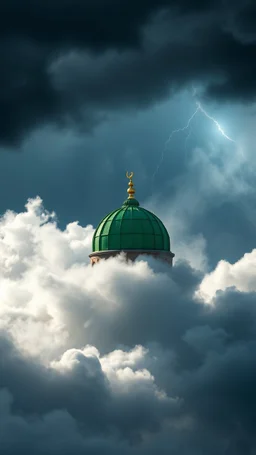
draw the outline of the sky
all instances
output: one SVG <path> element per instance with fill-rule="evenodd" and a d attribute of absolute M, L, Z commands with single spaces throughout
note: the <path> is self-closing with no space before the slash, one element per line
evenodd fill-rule
<path fill-rule="evenodd" d="M 37 455 L 80 454 L 156 455 L 169 453 L 183 455 L 253 455 L 256 451 L 254 431 L 255 411 L 255 362 L 256 204 L 255 200 L 256 174 L 255 124 L 256 118 L 256 8 L 252 0 L 181 1 L 171 0 L 128 1 L 100 0 L 29 1 L 2 0 L 0 7 L 0 54 L 2 70 L 0 76 L 0 320 L 0 443 L 6 455 L 30 453 Z M 134 264 L 126 264 L 122 256 L 91 268 L 88 259 L 94 228 L 108 212 L 120 207 L 127 194 L 126 170 L 133 171 L 137 200 L 161 218 L 169 231 L 175 262 L 172 270 L 152 259 L 139 258 Z"/>

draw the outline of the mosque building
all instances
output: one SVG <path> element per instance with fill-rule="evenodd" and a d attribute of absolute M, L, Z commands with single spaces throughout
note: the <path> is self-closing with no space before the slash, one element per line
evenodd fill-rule
<path fill-rule="evenodd" d="M 167 230 L 161 220 L 153 213 L 141 207 L 139 203 L 134 197 L 135 191 L 133 181 L 133 173 L 125 173 L 129 181 L 127 192 L 128 197 L 120 208 L 113 211 L 103 218 L 96 229 L 93 237 L 92 246 L 92 253 L 89 255 L 92 266 L 102 259 L 107 259 L 124 252 L 128 260 L 134 261 L 139 255 L 149 255 L 164 261 L 172 266 L 174 255 L 170 249 L 170 238 Z"/>

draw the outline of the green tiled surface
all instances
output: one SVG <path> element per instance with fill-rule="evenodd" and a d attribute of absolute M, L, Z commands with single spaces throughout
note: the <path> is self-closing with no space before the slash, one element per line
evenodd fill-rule
<path fill-rule="evenodd" d="M 107 215 L 99 224 L 95 232 L 93 239 L 93 252 L 108 250 L 125 250 L 129 249 L 148 250 L 157 250 L 170 251 L 170 240 L 169 235 L 165 227 L 159 218 L 152 213 L 141 207 L 136 199 L 129 199 L 124 202 L 123 206 Z"/>

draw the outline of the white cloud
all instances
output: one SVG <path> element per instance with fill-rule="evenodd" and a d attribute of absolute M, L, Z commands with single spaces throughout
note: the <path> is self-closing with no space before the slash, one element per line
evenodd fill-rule
<path fill-rule="evenodd" d="M 253 323 L 254 317 L 255 265 L 256 250 L 246 255 L 234 265 L 221 261 L 215 271 L 201 279 L 201 275 L 183 263 L 172 268 L 151 258 L 146 261 L 141 257 L 134 263 L 127 263 L 122 256 L 101 263 L 94 267 L 90 267 L 88 256 L 90 252 L 93 227 L 70 223 L 63 232 L 57 227 L 55 214 L 50 214 L 44 209 L 40 197 L 28 202 L 25 213 L 7 212 L 0 221 L 0 349 L 1 363 L 0 386 L 0 406 L 3 425 L 3 446 L 6 453 L 32 452 L 36 455 L 83 454 L 155 455 L 159 453 L 188 454 L 227 454 L 227 448 L 239 446 L 239 436 L 231 425 L 233 415 L 243 435 L 250 415 L 250 404 L 254 402 L 256 327 Z M 246 293 L 243 302 L 238 292 L 224 294 L 214 307 L 203 304 L 219 289 L 225 290 L 230 285 Z M 206 293 L 206 300 L 201 301 L 194 297 L 200 284 L 200 291 Z M 247 429 L 246 441 L 254 448 L 253 433 Z M 248 399 L 242 395 L 246 383 Z"/>
<path fill-rule="evenodd" d="M 246 253 L 243 257 L 233 264 L 223 260 L 219 262 L 215 270 L 205 276 L 200 286 L 199 292 L 198 294 L 206 301 L 210 302 L 213 297 L 215 296 L 217 291 L 225 291 L 227 288 L 234 287 L 238 290 L 244 292 L 256 292 L 256 250 L 252 250 L 252 253 Z"/>

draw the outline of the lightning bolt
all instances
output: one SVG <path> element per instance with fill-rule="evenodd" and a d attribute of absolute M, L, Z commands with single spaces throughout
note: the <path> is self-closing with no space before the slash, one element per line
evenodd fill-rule
<path fill-rule="evenodd" d="M 165 143 L 159 163 L 156 168 L 155 172 L 153 173 L 152 180 L 154 183 L 154 180 L 164 160 L 165 155 L 167 148 L 167 146 L 171 140 L 174 135 L 185 131 L 190 127 L 191 123 L 197 114 L 200 113 L 202 114 L 208 119 L 214 123 L 218 130 L 224 138 L 231 142 L 236 143 L 236 141 L 227 135 L 224 130 L 215 118 L 208 114 L 208 112 L 204 109 L 199 101 L 196 101 L 196 109 L 189 119 L 187 123 L 184 127 L 172 131 L 169 137 Z M 190 129 L 190 131 L 186 139 L 186 143 L 191 134 L 192 129 Z M 193 97 L 196 96 L 196 90 L 197 89 L 193 88 Z"/>
<path fill-rule="evenodd" d="M 157 167 L 152 177 L 153 180 L 153 182 L 164 160 L 165 155 L 166 151 L 166 148 L 168 144 L 171 140 L 174 134 L 175 134 L 186 131 L 189 128 L 192 121 L 197 114 L 199 112 L 200 108 L 198 105 L 195 111 L 189 119 L 186 125 L 182 128 L 175 130 L 172 131 L 169 137 L 165 143 L 164 148 L 162 152 L 161 158 Z"/>
<path fill-rule="evenodd" d="M 213 118 L 213 117 L 208 114 L 202 106 L 200 102 L 196 102 L 196 104 L 198 108 L 205 116 L 207 118 L 213 122 L 216 126 L 219 131 L 222 135 L 224 137 L 228 140 L 234 143 L 236 143 L 236 141 L 231 138 L 225 133 L 223 129 L 217 121 L 217 120 Z"/>

